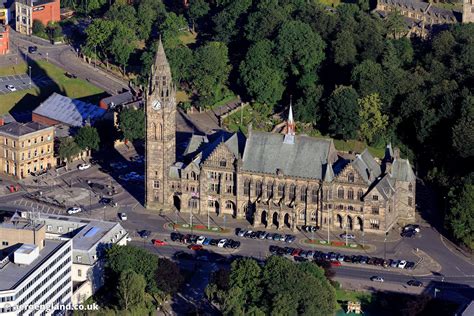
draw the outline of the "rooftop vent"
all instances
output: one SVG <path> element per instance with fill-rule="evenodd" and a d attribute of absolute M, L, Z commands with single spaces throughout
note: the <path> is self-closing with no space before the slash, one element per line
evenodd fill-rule
<path fill-rule="evenodd" d="M 24 244 L 14 252 L 14 263 L 17 264 L 23 265 L 27 265 L 31 264 L 34 260 L 38 258 L 39 254 L 39 247 L 35 245 L 31 244 Z"/>

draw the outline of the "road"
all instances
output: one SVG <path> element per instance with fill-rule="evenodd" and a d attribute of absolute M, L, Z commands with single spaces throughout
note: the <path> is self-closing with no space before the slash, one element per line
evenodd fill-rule
<path fill-rule="evenodd" d="M 102 89 L 110 94 L 116 94 L 124 89 L 128 87 L 126 82 L 88 64 L 81 59 L 73 47 L 64 44 L 60 45 L 53 45 L 46 41 L 42 41 L 35 38 L 20 34 L 11 29 L 10 36 L 12 47 L 12 54 L 5 56 L 0 56 L 0 65 L 5 65 L 14 64 L 22 59 L 45 60 L 52 63 L 70 73 L 74 74 L 79 78 L 86 80 Z M 38 47 L 37 53 L 32 54 L 28 54 L 28 47 L 33 45 Z"/>

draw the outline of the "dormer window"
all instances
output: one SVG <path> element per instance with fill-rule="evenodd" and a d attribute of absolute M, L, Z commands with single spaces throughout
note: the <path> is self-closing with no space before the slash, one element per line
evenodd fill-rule
<path fill-rule="evenodd" d="M 354 181 L 354 174 L 353 173 L 349 173 L 348 176 L 348 181 L 349 183 L 353 183 Z"/>
<path fill-rule="evenodd" d="M 220 161 L 219 166 L 222 167 L 226 167 L 227 164 L 226 159 L 225 161 L 224 159 Z"/>

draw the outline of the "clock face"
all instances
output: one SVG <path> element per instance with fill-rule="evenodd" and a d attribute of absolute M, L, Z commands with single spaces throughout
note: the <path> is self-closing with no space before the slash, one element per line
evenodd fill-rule
<path fill-rule="evenodd" d="M 161 104 L 159 100 L 154 100 L 152 104 L 152 108 L 155 110 L 157 110 L 161 109 Z"/>

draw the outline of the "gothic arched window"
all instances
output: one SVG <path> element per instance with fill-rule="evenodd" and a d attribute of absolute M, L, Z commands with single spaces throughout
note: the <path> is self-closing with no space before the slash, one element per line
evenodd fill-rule
<path fill-rule="evenodd" d="M 354 174 L 353 173 L 349 173 L 348 176 L 348 182 L 353 183 L 354 181 Z"/>
<path fill-rule="evenodd" d="M 339 188 L 337 192 L 338 199 L 344 199 L 344 190 L 343 188 Z"/>

